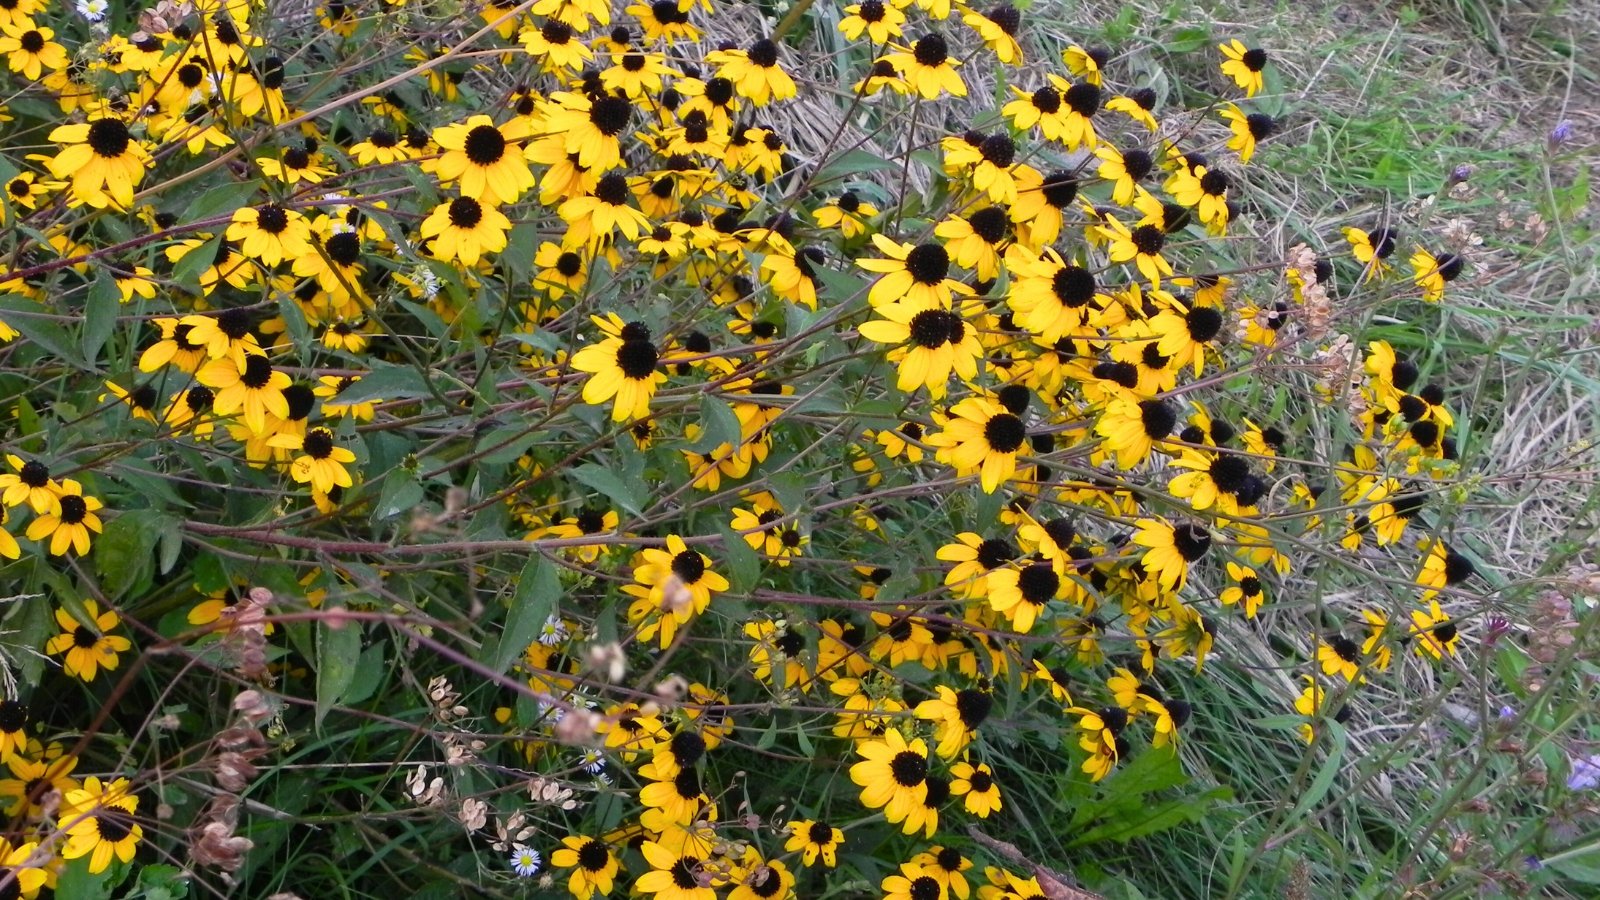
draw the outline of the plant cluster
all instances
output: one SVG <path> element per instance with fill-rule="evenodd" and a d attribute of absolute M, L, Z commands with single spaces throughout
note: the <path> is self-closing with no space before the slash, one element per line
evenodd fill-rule
<path fill-rule="evenodd" d="M 1283 699 L 1285 745 L 1338 739 L 1365 686 L 1400 669 L 1469 666 L 1491 562 L 1453 524 L 1471 495 L 1462 403 L 1425 340 L 1475 270 L 1458 236 L 1389 215 L 1307 223 L 1254 204 L 1251 182 L 1290 127 L 1271 51 L 1233 34 L 1202 47 L 1185 83 L 1126 65 L 1114 49 L 1046 41 L 1031 25 L 1058 10 L 924 0 L 795 7 L 776 25 L 755 5 L 597 0 L 165 1 L 155 6 L 0 0 L 0 51 L 10 68 L 0 160 L 0 388 L 7 683 L 0 718 L 9 822 L 0 851 L 0 896 L 93 896 L 132 879 L 145 894 L 326 891 L 329 876 L 276 863 L 292 853 L 326 860 L 356 883 L 683 900 L 837 896 L 1057 898 L 1105 875 L 1091 851 L 1204 816 L 1228 789 L 1188 790 L 1180 753 L 1209 711 L 1188 699 L 1243 633 L 1266 632 L 1303 691 Z M 1288 593 L 1357 584 L 1367 602 L 1314 628 L 1273 613 Z"/>

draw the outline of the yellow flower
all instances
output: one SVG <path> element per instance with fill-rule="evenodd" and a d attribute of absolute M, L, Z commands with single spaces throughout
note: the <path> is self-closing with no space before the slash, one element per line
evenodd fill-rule
<path fill-rule="evenodd" d="M 336 445 L 333 433 L 327 428 L 318 427 L 308 430 L 304 436 L 292 434 L 278 434 L 268 440 L 268 445 L 275 448 L 303 451 L 290 463 L 289 470 L 292 478 L 299 483 L 310 483 L 315 491 L 326 494 L 336 487 L 353 487 L 353 479 L 344 465 L 356 461 L 356 456 L 351 450 Z"/>
<path fill-rule="evenodd" d="M 428 239 L 431 256 L 442 261 L 457 261 L 467 266 L 474 266 L 484 253 L 499 252 L 505 249 L 511 224 L 508 218 L 496 208 L 471 197 L 463 196 L 437 206 L 421 225 L 419 232 L 422 238 Z"/>
<path fill-rule="evenodd" d="M 304 217 L 299 211 L 285 208 L 275 203 L 268 203 L 258 207 L 245 207 L 235 211 L 225 236 L 230 240 L 239 242 L 240 252 L 248 258 L 259 260 L 267 266 L 274 266 L 286 259 L 293 259 L 311 251 L 311 233 Z"/>
<path fill-rule="evenodd" d="M 608 336 L 604 339 L 581 349 L 572 356 L 571 365 L 577 371 L 589 373 L 591 377 L 585 382 L 582 395 L 585 403 L 596 406 L 613 400 L 612 420 L 617 422 L 646 418 L 649 414 L 649 404 L 655 390 L 668 379 L 659 368 L 661 356 L 646 326 L 636 322 L 625 323 L 614 313 L 605 318 L 591 317 Z"/>
<path fill-rule="evenodd" d="M 1228 218 L 1227 191 L 1230 181 L 1224 173 L 1204 166 L 1197 166 L 1192 169 L 1183 166 L 1169 178 L 1166 188 L 1176 202 L 1185 207 L 1198 208 L 1202 222 L 1220 228 L 1226 225 Z"/>
<path fill-rule="evenodd" d="M 305 147 L 293 147 L 286 149 L 278 158 L 268 157 L 256 160 L 257 164 L 266 176 L 291 185 L 303 182 L 318 183 L 333 174 L 333 170 L 327 167 L 315 153 Z"/>
<path fill-rule="evenodd" d="M 1022 51 L 1014 36 L 1020 24 L 1020 13 L 1013 5 L 1003 2 L 985 12 L 969 8 L 962 11 L 962 21 L 975 31 L 1002 64 L 1015 65 L 1022 62 Z"/>
<path fill-rule="evenodd" d="M 944 397 L 952 370 L 958 377 L 968 380 L 977 377 L 977 359 L 985 353 L 975 330 L 964 321 L 961 314 L 939 308 L 921 309 L 903 304 L 891 304 L 877 309 L 882 318 L 866 321 L 858 328 L 860 335 L 878 344 L 896 345 L 887 357 L 898 366 L 897 388 L 908 393 L 924 387 L 934 399 Z"/>
<path fill-rule="evenodd" d="M 37 842 L 27 842 L 13 847 L 7 839 L 0 839 L 0 878 L 9 879 L 9 884 L 0 892 L 10 896 L 32 900 L 51 878 L 49 873 L 32 860 L 38 848 Z"/>
<path fill-rule="evenodd" d="M 660 646 L 664 648 L 670 645 L 678 627 L 706 610 L 714 592 L 727 591 L 729 584 L 726 578 L 710 569 L 710 560 L 698 551 L 689 549 L 681 536 L 669 535 L 665 548 L 650 548 L 640 552 L 633 574 L 635 583 L 623 586 L 623 591 L 637 599 L 629 609 L 629 621 L 643 623 L 638 635 L 642 641 L 659 635 Z"/>
<path fill-rule="evenodd" d="M 851 41 L 859 40 L 864 32 L 873 44 L 886 44 L 893 38 L 900 37 L 906 17 L 892 0 L 863 0 L 863 2 L 845 7 L 844 11 L 847 15 L 839 22 L 838 29 Z"/>
<path fill-rule="evenodd" d="M 1447 654 L 1455 656 L 1460 637 L 1459 629 L 1442 610 L 1437 599 L 1430 599 L 1426 608 L 1411 611 L 1412 626 L 1409 632 L 1419 656 L 1429 656 L 1437 660 Z"/>
<path fill-rule="evenodd" d="M 796 96 L 797 88 L 794 81 L 779 65 L 777 44 L 768 38 L 756 41 L 748 50 L 716 50 L 706 55 L 706 61 L 717 67 L 717 75 L 732 82 L 738 94 L 749 99 L 757 106 L 764 106 L 773 101 L 790 99 Z"/>
<path fill-rule="evenodd" d="M 268 413 L 283 421 L 289 418 L 289 407 L 284 391 L 291 383 L 290 375 L 274 369 L 265 356 L 252 354 L 246 357 L 242 365 L 232 356 L 213 359 L 199 370 L 195 378 L 202 384 L 216 391 L 212 408 L 218 416 L 228 416 L 242 410 L 244 424 L 254 434 L 265 434 Z"/>
<path fill-rule="evenodd" d="M 981 486 L 986 493 L 992 493 L 1015 473 L 1017 455 L 1026 444 L 1027 432 L 1024 421 L 995 402 L 982 397 L 968 397 L 954 405 L 943 430 L 927 439 L 927 443 L 939 448 L 938 459 L 955 467 L 959 476 L 979 474 Z"/>
<path fill-rule="evenodd" d="M 152 159 L 140 142 L 133 138 L 124 122 L 111 116 L 103 116 L 84 124 L 59 126 L 50 132 L 48 140 L 67 145 L 46 164 L 55 178 L 70 180 L 72 205 L 87 204 L 96 208 L 113 207 L 126 210 L 132 203 L 135 188 L 143 178 Z"/>
<path fill-rule="evenodd" d="M 498 126 L 486 115 L 473 115 L 464 123 L 450 125 L 433 131 L 433 139 L 443 151 L 436 159 L 423 161 L 422 170 L 435 175 L 445 185 L 459 181 L 460 194 L 489 207 L 514 202 L 536 183 L 519 142 L 531 133 L 528 121 L 518 116 Z"/>
<path fill-rule="evenodd" d="M 945 892 L 938 880 L 921 865 L 909 862 L 900 864 L 898 872 L 885 877 L 880 884 L 884 900 L 944 900 Z"/>
<path fill-rule="evenodd" d="M 822 822 L 811 820 L 795 820 L 787 823 L 785 830 L 790 835 L 784 847 L 789 852 L 801 852 L 803 866 L 814 866 L 820 858 L 825 867 L 831 868 L 837 865 L 837 848 L 846 840 L 843 831 Z"/>
<path fill-rule="evenodd" d="M 21 74 L 31 81 L 39 81 L 45 69 L 58 70 L 66 67 L 70 60 L 64 47 L 51 39 L 56 35 L 53 29 L 23 21 L 0 24 L 0 52 L 7 55 L 10 70 Z"/>
<path fill-rule="evenodd" d="M 89 619 L 95 624 L 93 628 L 82 624 L 64 608 L 57 608 L 55 618 L 62 631 L 47 642 L 46 652 L 51 655 L 64 655 L 64 669 L 68 675 L 75 676 L 86 682 L 92 681 L 100 670 L 114 671 L 119 665 L 118 653 L 125 652 L 132 648 L 129 638 L 107 634 L 121 623 L 118 615 L 111 609 L 101 614 L 95 600 L 85 600 L 83 604 Z"/>
<path fill-rule="evenodd" d="M 1256 48 L 1249 48 L 1236 38 L 1218 46 L 1224 57 L 1220 67 L 1223 74 L 1228 76 L 1245 92 L 1247 97 L 1252 97 L 1262 89 L 1263 83 L 1262 73 L 1268 58 L 1266 51 Z"/>
<path fill-rule="evenodd" d="M 1260 606 L 1265 599 L 1261 581 L 1253 568 L 1242 566 L 1230 561 L 1226 567 L 1232 584 L 1221 592 L 1219 599 L 1225 605 L 1243 604 L 1246 618 L 1254 618 Z"/>
<path fill-rule="evenodd" d="M 1238 153 L 1241 163 L 1248 163 L 1256 152 L 1257 143 L 1273 135 L 1277 130 L 1277 124 L 1272 117 L 1261 113 L 1244 114 L 1237 106 L 1225 102 L 1219 114 L 1229 125 L 1232 135 L 1227 146 Z"/>
<path fill-rule="evenodd" d="M 5 459 L 15 472 L 0 474 L 0 500 L 6 507 L 15 507 L 27 503 L 36 514 L 45 514 L 51 509 L 60 493 L 60 487 L 51 476 L 47 466 L 37 460 L 25 460 L 13 454 L 8 454 Z"/>
<path fill-rule="evenodd" d="M 947 92 L 953 96 L 962 97 L 967 96 L 967 88 L 960 75 L 956 72 L 957 62 L 950 58 L 948 41 L 936 32 L 930 32 L 916 41 L 908 48 L 902 47 L 882 58 L 902 75 L 907 85 L 924 99 L 932 100 Z"/>
<path fill-rule="evenodd" d="M 66 794 L 61 820 L 67 831 L 67 843 L 61 854 L 68 860 L 90 856 L 89 869 L 92 875 L 105 871 L 114 858 L 126 863 L 133 861 L 137 846 L 142 837 L 142 828 L 134 818 L 138 798 L 130 792 L 128 780 L 121 778 L 104 787 L 98 778 L 91 776 L 84 782 L 84 789 Z"/>
<path fill-rule="evenodd" d="M 1423 291 L 1422 298 L 1425 302 L 1436 303 L 1442 301 L 1446 283 L 1453 281 L 1461 275 L 1465 266 L 1464 260 L 1456 254 L 1446 253 L 1436 256 L 1419 246 L 1409 260 L 1413 270 L 1413 282 Z"/>
<path fill-rule="evenodd" d="M 998 784 L 994 781 L 992 769 L 986 764 L 973 765 L 964 761 L 953 765 L 950 772 L 954 778 L 951 784 L 951 794 L 961 796 L 967 811 L 981 818 L 986 818 L 1003 807 Z"/>
<path fill-rule="evenodd" d="M 581 71 L 586 63 L 594 59 L 592 51 L 579 40 L 573 26 L 559 19 L 548 19 L 539 27 L 526 26 L 518 38 L 526 53 L 540 61 L 541 71 L 548 73 Z"/>
<path fill-rule="evenodd" d="M 1061 597 L 1066 584 L 1058 565 L 1050 562 L 1032 562 L 1019 569 L 1010 567 L 998 569 L 988 575 L 988 601 L 991 608 L 1005 616 L 1017 633 L 1028 633 L 1039 616 L 1050 602 Z"/>
<path fill-rule="evenodd" d="M 558 868 L 566 868 L 572 870 L 567 882 L 568 890 L 576 900 L 589 900 L 597 892 L 604 896 L 611 893 L 619 866 L 618 861 L 609 848 L 603 841 L 581 835 L 571 835 L 562 838 L 562 847 L 551 854 L 551 864 Z"/>
<path fill-rule="evenodd" d="M 850 771 L 852 781 L 863 788 L 860 799 L 863 806 L 872 809 L 882 808 L 889 824 L 902 823 L 903 834 L 911 834 L 924 826 L 928 812 L 926 807 L 928 763 L 926 744 L 919 738 L 908 743 L 898 730 L 891 728 L 884 735 L 883 739 L 864 742 L 857 749 L 863 760 L 852 765 Z"/>
<path fill-rule="evenodd" d="M 1163 589 L 1170 591 L 1182 586 L 1187 578 L 1188 565 L 1203 557 L 1212 544 L 1212 536 L 1204 527 L 1197 524 L 1185 524 L 1176 527 L 1163 519 L 1141 518 L 1135 522 L 1137 529 L 1132 543 L 1146 549 L 1141 558 L 1146 574 L 1156 578 Z"/>
<path fill-rule="evenodd" d="M 1383 226 L 1369 231 L 1354 227 L 1347 227 L 1342 231 L 1351 248 L 1353 256 L 1366 267 L 1364 280 L 1380 276 L 1389 270 L 1385 260 L 1392 255 L 1397 246 L 1397 233 L 1391 228 Z"/>
<path fill-rule="evenodd" d="M 972 295 L 974 290 L 949 276 L 951 259 L 948 251 L 936 242 L 917 245 L 899 243 L 880 234 L 871 237 L 874 244 L 888 259 L 870 258 L 858 259 L 856 263 L 860 268 L 882 275 L 868 293 L 869 304 L 877 309 L 892 304 L 908 307 L 914 312 L 926 309 L 950 309 L 953 294 Z"/>
<path fill-rule="evenodd" d="M 88 553 L 91 546 L 90 532 L 99 533 L 102 529 L 101 519 L 94 512 L 104 506 L 97 498 L 83 495 L 81 485 L 73 479 L 63 479 L 48 511 L 40 514 L 29 524 L 26 535 L 29 540 L 37 541 L 47 536 L 51 538 L 49 549 L 50 555 L 63 555 L 70 549 L 80 556 Z"/>
<path fill-rule="evenodd" d="M 652 870 L 639 876 L 633 885 L 638 891 L 655 896 L 653 900 L 716 900 L 716 892 L 710 887 L 702 886 L 700 878 L 704 860 L 688 852 L 676 853 L 657 841 L 645 841 L 640 849 Z"/>
<path fill-rule="evenodd" d="M 975 738 L 977 728 L 987 719 L 993 704 L 992 694 L 985 684 L 975 688 L 967 688 L 957 691 L 945 685 L 936 686 L 936 697 L 919 703 L 914 709 L 914 715 L 920 719 L 933 720 L 936 724 L 936 737 L 939 742 L 934 751 L 942 758 L 951 759 L 958 755 Z"/>

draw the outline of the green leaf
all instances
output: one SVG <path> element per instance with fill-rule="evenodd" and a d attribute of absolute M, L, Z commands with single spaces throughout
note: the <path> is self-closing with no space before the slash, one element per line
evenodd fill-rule
<path fill-rule="evenodd" d="M 414 507 L 423 500 L 425 493 L 423 488 L 418 482 L 414 472 L 405 468 L 398 468 L 390 471 L 384 480 L 384 485 L 373 512 L 373 521 L 381 521 L 390 518 Z"/>
<path fill-rule="evenodd" d="M 761 559 L 741 535 L 737 534 L 732 528 L 725 525 L 721 528 L 723 536 L 723 552 L 728 564 L 731 588 L 734 592 L 746 594 L 756 587 L 760 577 Z"/>
<path fill-rule="evenodd" d="M 44 449 L 44 434 L 38 414 L 31 402 L 24 396 L 18 395 L 16 406 L 17 432 L 25 438 L 21 441 L 21 447 L 30 452 L 37 453 Z"/>
<path fill-rule="evenodd" d="M 1330 718 L 1326 718 L 1313 725 L 1319 731 L 1325 731 L 1331 738 L 1329 753 L 1311 783 L 1302 793 L 1286 821 L 1298 822 L 1300 817 L 1323 799 L 1329 791 L 1342 766 L 1346 752 L 1348 737 L 1344 727 Z"/>
<path fill-rule="evenodd" d="M 159 863 L 145 865 L 139 870 L 138 887 L 142 894 L 144 900 L 179 900 L 188 896 L 189 885 L 184 871 L 175 866 Z"/>
<path fill-rule="evenodd" d="M 96 360 L 117 326 L 117 317 L 121 306 L 120 291 L 113 276 L 103 268 L 89 290 L 86 306 L 83 312 L 84 318 L 81 335 L 81 342 L 84 359 L 92 365 Z"/>
<path fill-rule="evenodd" d="M 166 574 L 174 568 L 181 553 L 184 545 L 182 521 L 176 517 L 161 515 L 157 526 L 159 533 L 158 547 L 159 553 L 158 568 L 159 574 Z"/>
<path fill-rule="evenodd" d="M 320 622 L 316 629 L 316 664 L 317 693 L 315 711 L 315 724 L 320 728 L 328 712 L 346 698 L 355 679 L 361 653 L 362 634 L 360 624 L 345 620 L 338 628 Z"/>
<path fill-rule="evenodd" d="M 381 685 L 388 670 L 384 664 L 385 652 L 385 643 L 379 642 L 368 647 L 361 652 L 357 665 L 355 674 L 345 693 L 344 700 L 345 704 L 358 704 L 372 697 Z"/>
<path fill-rule="evenodd" d="M 430 396 L 431 392 L 422 373 L 412 366 L 384 364 L 377 364 L 373 370 L 342 390 L 337 398 L 340 403 L 353 403 L 372 400 L 392 400 Z"/>
<path fill-rule="evenodd" d="M 181 286 L 195 293 L 199 293 L 199 280 L 202 273 L 212 265 L 222 238 L 220 233 L 203 244 L 189 251 L 173 266 L 173 279 Z"/>
<path fill-rule="evenodd" d="M 533 262 L 540 237 L 539 227 L 532 223 L 523 223 L 513 227 L 507 236 L 507 244 L 500 257 L 514 283 L 526 283 L 531 279 Z"/>
<path fill-rule="evenodd" d="M 292 294 L 283 292 L 278 299 L 278 309 L 285 323 L 286 331 L 298 351 L 305 355 L 311 344 L 312 334 L 303 310 Z"/>
<path fill-rule="evenodd" d="M 127 511 L 107 523 L 94 546 L 94 564 L 105 586 L 112 596 L 120 596 L 144 580 L 153 561 L 153 554 L 160 535 L 160 521 L 163 517 L 154 510 L 144 509 Z"/>
<path fill-rule="evenodd" d="M 742 440 L 742 429 L 729 404 L 708 393 L 702 395 L 700 406 L 700 421 L 703 431 L 690 449 L 697 453 L 706 454 L 724 444 L 736 448 Z"/>
<path fill-rule="evenodd" d="M 29 341 L 48 353 L 81 369 L 90 369 L 89 365 L 81 356 L 65 330 L 51 318 L 52 314 L 39 304 L 27 298 L 13 294 L 0 295 L 0 312 L 17 314 L 3 317 L 6 323 L 19 332 Z"/>
<path fill-rule="evenodd" d="M 642 505 L 632 490 L 615 474 L 610 470 L 593 463 L 586 463 L 570 470 L 569 474 L 577 481 L 607 497 L 620 509 L 632 515 L 642 515 Z"/>
<path fill-rule="evenodd" d="M 1173 54 L 1181 54 L 1190 53 L 1203 49 L 1211 43 L 1211 35 L 1209 29 L 1197 26 L 1178 29 L 1164 45 L 1164 49 Z"/>
<path fill-rule="evenodd" d="M 544 556 L 536 553 L 526 563 L 516 583 L 499 642 L 484 663 L 497 672 L 504 672 L 536 638 L 543 624 L 555 610 L 561 588 L 557 566 Z"/>
<path fill-rule="evenodd" d="M 479 448 L 497 448 L 485 453 L 479 458 L 484 465 L 501 465 L 515 462 L 519 458 L 536 442 L 544 438 L 544 432 L 519 422 L 494 428 L 482 436 L 477 443 Z"/>
<path fill-rule="evenodd" d="M 1076 835 L 1069 846 L 1082 846 L 1105 840 L 1112 840 L 1123 843 L 1178 826 L 1183 823 L 1201 821 L 1214 803 L 1232 798 L 1232 790 L 1226 787 L 1217 787 L 1192 798 L 1171 800 L 1150 805 L 1145 804 Z"/>
<path fill-rule="evenodd" d="M 69 897 L 75 900 L 101 900 L 110 896 L 113 890 L 125 877 L 129 869 L 128 864 L 113 860 L 112 865 L 98 874 L 90 874 L 89 869 L 90 857 L 86 855 L 70 861 L 61 869 L 55 893 L 57 897 Z"/>
<path fill-rule="evenodd" d="M 58 631 L 48 600 L 42 595 L 28 598 L 21 601 L 20 623 L 7 620 L 7 629 L 16 631 L 15 639 L 20 646 L 33 647 L 42 647 L 48 639 Z M 39 684 L 45 662 L 44 657 L 36 653 L 23 653 L 15 656 L 19 679 L 23 684 Z"/>
<path fill-rule="evenodd" d="M 1568 879 L 1581 883 L 1595 885 L 1600 884 L 1600 847 L 1593 843 L 1576 849 L 1565 851 L 1542 860 L 1543 864 L 1555 870 Z"/>
<path fill-rule="evenodd" d="M 208 190 L 183 210 L 182 215 L 187 222 L 194 222 L 234 211 L 247 204 L 256 195 L 257 187 L 254 182 L 224 184 Z"/>

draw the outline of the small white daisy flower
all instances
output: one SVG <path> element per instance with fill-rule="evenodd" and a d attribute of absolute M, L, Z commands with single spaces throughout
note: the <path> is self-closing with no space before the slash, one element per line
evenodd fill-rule
<path fill-rule="evenodd" d="M 592 748 L 584 750 L 580 758 L 580 764 L 584 770 L 592 774 L 600 774 L 605 768 L 606 762 L 604 757 L 598 750 Z"/>
<path fill-rule="evenodd" d="M 542 870 L 542 857 L 537 851 L 525 846 L 518 845 L 514 850 L 510 859 L 511 868 L 518 877 L 529 878 L 534 876 Z"/>
<path fill-rule="evenodd" d="M 558 614 L 551 614 L 541 628 L 538 640 L 543 646 L 555 646 L 566 640 L 569 635 L 567 627 Z"/>
<path fill-rule="evenodd" d="M 76 7 L 77 11 L 83 18 L 92 23 L 99 22 L 105 18 L 109 10 L 109 0 L 78 0 Z"/>

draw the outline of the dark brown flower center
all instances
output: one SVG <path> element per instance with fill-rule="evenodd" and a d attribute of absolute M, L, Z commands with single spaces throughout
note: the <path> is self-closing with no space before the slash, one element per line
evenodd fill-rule
<path fill-rule="evenodd" d="M 81 496 L 69 494 L 61 497 L 59 501 L 60 511 L 59 519 L 64 525 L 75 525 L 81 523 L 88 514 L 88 506 Z"/>
<path fill-rule="evenodd" d="M 890 762 L 890 773 L 896 783 L 905 788 L 913 788 L 927 779 L 927 759 L 919 754 L 908 750 L 899 752 Z"/>
<path fill-rule="evenodd" d="M 992 416 L 984 425 L 984 438 L 992 450 L 999 453 L 1013 453 L 1020 449 L 1026 439 L 1026 430 L 1020 418 L 1008 412 L 1001 412 Z"/>
<path fill-rule="evenodd" d="M 675 555 L 672 559 L 670 566 L 672 572 L 687 585 L 693 585 L 699 582 L 706 570 L 705 558 L 697 551 L 691 550 L 686 550 Z"/>
<path fill-rule="evenodd" d="M 480 166 L 489 166 L 497 162 L 504 156 L 507 145 L 504 137 L 498 129 L 491 125 L 480 125 L 473 128 L 468 132 L 464 141 L 464 151 L 471 162 Z"/>

